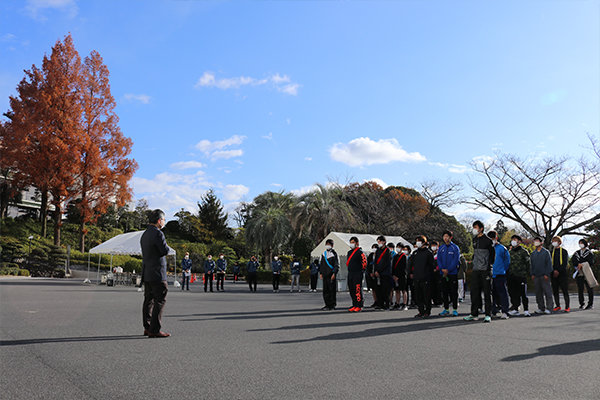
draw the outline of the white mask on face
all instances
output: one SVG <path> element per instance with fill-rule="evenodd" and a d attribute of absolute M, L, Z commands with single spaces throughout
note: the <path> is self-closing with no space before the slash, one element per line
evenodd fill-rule
<path fill-rule="evenodd" d="M 275 255 L 274 260 L 277 261 L 278 259 L 277 255 L 276 257 Z"/>
<path fill-rule="evenodd" d="M 326 245 L 325 248 L 327 250 L 331 250 L 332 248 L 332 246 L 330 245 Z"/>
<path fill-rule="evenodd" d="M 396 250 L 399 254 L 400 253 L 403 251 L 401 247 L 397 247 Z"/>
<path fill-rule="evenodd" d="M 517 240 L 513 240 L 512 239 L 511 244 L 513 247 L 517 247 L 518 243 L 518 242 Z"/>
<path fill-rule="evenodd" d="M 473 228 L 473 229 L 472 231 L 473 235 L 477 235 L 479 234 L 479 230 L 477 228 Z"/>
<path fill-rule="evenodd" d="M 225 258 L 223 257 L 225 256 L 220 256 L 221 259 Z"/>
<path fill-rule="evenodd" d="M 409 251 L 407 250 L 403 250 L 403 253 L 406 255 L 410 254 L 409 253 Z"/>
<path fill-rule="evenodd" d="M 583 243 L 579 243 L 579 247 L 582 249 L 584 249 L 586 247 Z"/>
<path fill-rule="evenodd" d="M 436 251 L 437 250 L 437 246 L 432 246 L 431 249 L 432 251 Z"/>
<path fill-rule="evenodd" d="M 552 245 L 554 247 L 558 247 L 560 245 L 559 242 L 554 242 L 553 240 Z"/>
<path fill-rule="evenodd" d="M 377 249 L 376 248 L 372 248 L 371 251 L 371 253 L 375 253 Z"/>
<path fill-rule="evenodd" d="M 418 249 L 419 248 L 422 246 L 422 242 L 418 241 L 415 243 L 415 245 Z"/>
<path fill-rule="evenodd" d="M 185 257 L 186 260 L 190 258 L 189 257 L 187 254 Z"/>
<path fill-rule="evenodd" d="M 542 243 L 538 241 L 534 241 L 534 243 L 533 243 L 535 247 L 539 247 L 541 244 Z"/>
<path fill-rule="evenodd" d="M 210 256 L 209 255 L 208 260 L 212 260 L 212 257 Z"/>
<path fill-rule="evenodd" d="M 378 243 L 380 248 L 383 248 L 385 245 L 385 243 Z"/>
<path fill-rule="evenodd" d="M 354 243 L 350 243 L 349 245 L 351 249 L 355 249 L 356 248 L 356 244 Z"/>

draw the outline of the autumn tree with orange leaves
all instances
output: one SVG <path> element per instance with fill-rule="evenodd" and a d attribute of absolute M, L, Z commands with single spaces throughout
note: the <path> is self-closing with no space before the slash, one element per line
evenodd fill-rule
<path fill-rule="evenodd" d="M 48 200 L 54 207 L 54 244 L 60 246 L 60 231 L 64 209 L 69 202 L 76 201 L 82 216 L 80 228 L 80 248 L 84 250 L 86 229 L 85 224 L 92 221 L 104 212 L 111 203 L 121 206 L 132 197 L 128 183 L 138 164 L 127 156 L 131 153 L 132 140 L 123 136 L 118 126 L 118 118 L 114 112 L 115 102 L 110 92 L 108 69 L 103 63 L 99 53 L 94 51 L 82 63 L 71 36 L 67 35 L 63 41 L 57 41 L 49 56 L 44 56 L 41 69 L 35 66 L 25 72 L 25 76 L 17 88 L 17 96 L 10 96 L 10 109 L 7 113 L 9 129 L 3 129 L 2 145 L 12 150 L 6 159 L 15 170 L 13 180 L 21 184 L 35 186 L 41 194 L 42 205 L 41 209 L 42 235 L 46 235 L 45 226 Z"/>

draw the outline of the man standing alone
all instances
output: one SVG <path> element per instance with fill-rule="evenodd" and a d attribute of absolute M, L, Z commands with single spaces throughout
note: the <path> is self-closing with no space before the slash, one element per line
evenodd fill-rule
<path fill-rule="evenodd" d="M 149 223 L 150 223 L 140 239 L 143 260 L 142 263 L 142 279 L 144 287 L 143 317 L 144 335 L 154 338 L 170 337 L 170 334 L 161 331 L 161 323 L 162 311 L 166 301 L 166 297 L 168 290 L 166 274 L 166 257 L 169 251 L 164 235 L 161 230 L 165 225 L 166 221 L 164 212 L 159 209 L 151 211 Z"/>

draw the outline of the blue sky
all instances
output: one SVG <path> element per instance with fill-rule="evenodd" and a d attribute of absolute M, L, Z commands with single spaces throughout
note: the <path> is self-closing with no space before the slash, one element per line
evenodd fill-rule
<path fill-rule="evenodd" d="M 363 2 L 341 1 L 140 1 L 10 0 L 0 3 L 0 111 L 4 112 L 24 69 L 39 63 L 55 42 L 70 32 L 82 57 L 94 49 L 100 52 L 111 73 L 111 87 L 123 132 L 134 140 L 133 156 L 141 165 L 132 182 L 136 198 L 147 198 L 151 207 L 160 207 L 172 213 L 183 207 L 192 208 L 205 190 L 213 187 L 229 209 L 267 190 L 305 190 L 317 182 L 378 179 L 386 184 L 413 186 L 426 179 L 467 181 L 470 160 L 503 151 L 529 156 L 564 154 L 578 155 L 585 152 L 586 134 L 600 132 L 600 1 L 512 1 L 496 2 L 458 1 L 401 1 Z"/>

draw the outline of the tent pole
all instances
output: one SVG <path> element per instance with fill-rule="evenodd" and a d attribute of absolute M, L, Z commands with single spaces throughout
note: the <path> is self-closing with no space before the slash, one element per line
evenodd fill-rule
<path fill-rule="evenodd" d="M 88 284 L 90 282 L 89 277 L 90 279 L 90 259 L 91 255 L 92 254 L 88 253 L 88 267 L 87 280 Z"/>
<path fill-rule="evenodd" d="M 101 255 L 99 252 L 98 264 L 97 271 L 97 284 L 100 284 L 100 278 L 99 273 L 100 269 Z"/>

